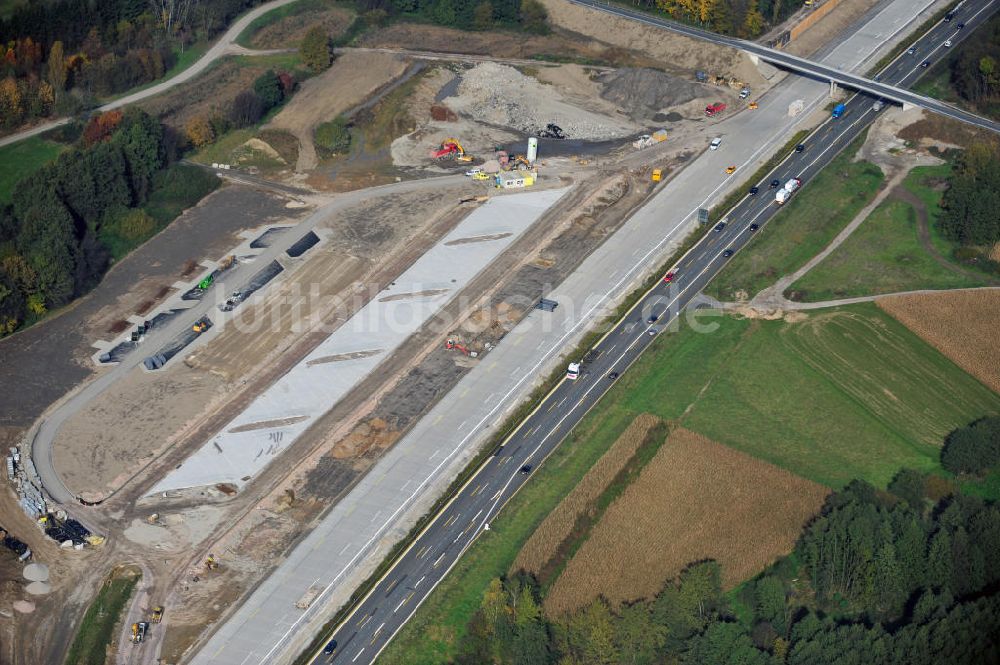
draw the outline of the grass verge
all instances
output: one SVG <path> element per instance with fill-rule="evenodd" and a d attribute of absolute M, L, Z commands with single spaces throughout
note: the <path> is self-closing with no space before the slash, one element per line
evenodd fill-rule
<path fill-rule="evenodd" d="M 109 647 L 115 643 L 122 614 L 142 574 L 136 569 L 128 566 L 114 569 L 105 581 L 83 618 L 66 657 L 65 665 L 104 665 Z"/>
<path fill-rule="evenodd" d="M 867 162 L 853 162 L 853 156 L 867 137 L 864 132 L 826 168 L 805 185 L 757 235 L 749 251 L 738 252 L 706 290 L 709 294 L 726 301 L 750 298 L 781 276 L 793 272 L 826 246 L 861 209 L 871 201 L 884 181 L 884 176 L 878 167 Z"/>
<path fill-rule="evenodd" d="M 899 292 L 920 289 L 945 289 L 975 287 L 985 285 L 988 278 L 954 264 L 942 265 L 921 243 L 920 224 L 922 220 L 931 248 L 947 261 L 957 247 L 939 235 L 935 228 L 942 193 L 931 184 L 947 177 L 950 165 L 928 167 L 916 167 L 902 184 L 923 203 L 919 210 L 906 201 L 890 199 L 884 200 L 847 240 L 817 266 L 790 287 L 786 294 L 793 299 L 812 302 L 849 297 Z"/>
<path fill-rule="evenodd" d="M 17 183 L 54 159 L 65 150 L 66 146 L 35 136 L 0 148 L 0 203 L 9 203 Z"/>
<path fill-rule="evenodd" d="M 246 48 L 254 48 L 252 44 L 253 38 L 258 31 L 279 21 L 292 16 L 311 11 L 317 11 L 327 8 L 331 3 L 327 0 L 298 0 L 263 14 L 250 23 L 244 31 L 239 34 L 234 42 Z"/>

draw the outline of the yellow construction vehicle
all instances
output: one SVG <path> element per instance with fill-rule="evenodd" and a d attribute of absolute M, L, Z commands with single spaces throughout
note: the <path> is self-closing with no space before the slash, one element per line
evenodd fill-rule
<path fill-rule="evenodd" d="M 218 569 L 219 565 L 214 555 L 210 553 L 206 559 L 204 564 L 207 570 L 213 570 Z"/>
<path fill-rule="evenodd" d="M 656 168 L 658 169 L 653 169 L 651 178 L 653 182 L 657 182 L 661 181 L 662 177 L 662 169 Z"/>
<path fill-rule="evenodd" d="M 197 333 L 201 333 L 205 331 L 208 327 L 206 322 L 201 320 L 192 325 L 192 330 Z"/>
<path fill-rule="evenodd" d="M 157 606 L 153 608 L 151 615 L 151 621 L 154 623 L 159 623 L 162 621 L 163 611 L 163 606 Z"/>
<path fill-rule="evenodd" d="M 139 641 L 139 623 L 133 623 L 131 627 L 131 642 L 136 643 Z"/>
<path fill-rule="evenodd" d="M 758 108 L 758 103 L 757 101 L 753 101 L 749 103 L 748 107 L 750 110 L 754 110 Z"/>
<path fill-rule="evenodd" d="M 734 173 L 736 169 L 736 165 L 734 165 L 727 167 L 725 171 L 727 173 L 725 174 L 730 174 Z"/>

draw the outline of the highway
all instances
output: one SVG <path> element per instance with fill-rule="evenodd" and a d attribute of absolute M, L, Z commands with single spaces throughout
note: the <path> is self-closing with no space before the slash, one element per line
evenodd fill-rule
<path fill-rule="evenodd" d="M 371 664 L 441 580 L 510 499 L 612 385 L 663 332 L 674 329 L 681 314 L 715 276 L 727 264 L 728 254 L 742 251 L 779 210 L 770 182 L 800 178 L 804 187 L 881 113 L 872 107 L 878 96 L 860 93 L 848 99 L 843 117 L 827 120 L 804 141 L 802 152 L 794 151 L 757 184 L 759 193 L 745 196 L 730 212 L 721 228 L 713 227 L 668 271 L 674 275 L 669 284 L 661 280 L 593 347 L 586 357 L 579 379 L 561 381 L 488 459 L 329 638 L 337 643 L 333 654 L 315 653 L 313 663 Z M 952 23 L 940 22 L 916 42 L 913 54 L 902 53 L 878 77 L 897 85 L 911 85 L 924 71 L 919 64 L 939 51 L 947 38 L 957 43 L 992 14 L 993 0 L 978 3 L 968 2 Z M 961 31 L 956 26 L 958 21 L 967 24 Z"/>
<path fill-rule="evenodd" d="M 938 100 L 909 91 L 903 87 L 908 81 L 890 79 L 882 74 L 877 81 L 803 58 L 753 42 L 714 33 L 600 0 L 569 0 L 574 3 L 607 13 L 661 28 L 690 37 L 741 50 L 780 67 L 824 81 L 832 81 L 844 86 L 902 104 L 909 104 L 989 130 L 1000 133 L 1000 123 L 981 117 Z M 967 0 L 955 13 L 954 21 L 944 24 L 947 29 L 958 34 L 957 23 L 964 22 L 968 31 L 993 14 L 999 6 L 996 0 L 975 2 Z M 936 46 L 920 55 L 919 63 L 928 60 L 932 63 L 943 54 L 944 48 L 942 39 Z"/>

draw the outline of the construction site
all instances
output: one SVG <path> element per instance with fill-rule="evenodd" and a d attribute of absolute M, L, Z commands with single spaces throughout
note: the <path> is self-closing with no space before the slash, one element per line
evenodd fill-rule
<path fill-rule="evenodd" d="M 758 113 L 757 100 L 786 75 L 741 54 L 640 26 L 589 21 L 587 11 L 561 0 L 546 3 L 555 41 L 608 65 L 559 64 L 529 59 L 534 42 L 527 38 L 509 59 L 484 55 L 501 37 L 480 32 L 458 40 L 468 54 L 425 55 L 449 37 L 440 28 L 400 24 L 375 32 L 357 52 L 341 54 L 328 71 L 308 80 L 260 134 L 215 165 L 228 184 L 174 224 L 201 220 L 212 242 L 187 243 L 172 226 L 143 247 L 159 257 L 156 262 L 127 256 L 87 302 L 37 326 L 65 326 L 65 336 L 35 340 L 30 366 L 11 339 L 0 342 L 0 356 L 10 371 L 51 375 L 49 384 L 3 403 L 2 411 L 19 414 L 2 428 L 8 482 L 0 493 L 0 567 L 6 580 L 0 588 L 0 663 L 61 663 L 85 608 L 121 565 L 137 566 L 138 591 L 124 612 L 106 662 L 179 663 L 189 660 L 217 626 L 334 504 L 474 367 L 490 363 L 490 353 L 530 312 L 556 306 L 544 298 L 691 159 L 709 149 L 717 124 L 740 113 Z M 340 116 L 348 121 L 353 139 L 347 154 L 327 154 L 313 143 L 315 127 Z M 276 150 L 267 140 L 281 132 L 296 149 L 291 157 L 256 166 L 252 155 Z M 873 3 L 845 2 L 830 17 L 856 17 Z"/>

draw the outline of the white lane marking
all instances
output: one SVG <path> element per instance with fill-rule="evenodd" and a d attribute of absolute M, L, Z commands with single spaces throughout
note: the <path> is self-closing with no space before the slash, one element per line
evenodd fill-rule
<path fill-rule="evenodd" d="M 442 552 L 441 554 L 431 567 L 436 568 L 444 557 L 446 553 Z"/>
<path fill-rule="evenodd" d="M 343 554 L 352 544 L 350 542 L 346 544 L 338 554 L 338 556 Z"/>
<path fill-rule="evenodd" d="M 421 583 L 425 578 L 426 576 L 427 575 L 423 576 L 418 580 L 414 586 L 414 589 L 416 589 Z"/>
<path fill-rule="evenodd" d="M 362 647 L 360 651 L 357 654 L 352 660 L 352 662 L 356 662 L 357 660 L 362 654 L 365 650 L 365 647 Z"/>
<path fill-rule="evenodd" d="M 394 613 L 398 612 L 398 610 L 410 600 L 414 594 L 414 592 L 412 592 L 402 600 L 396 607 L 393 612 Z"/>

